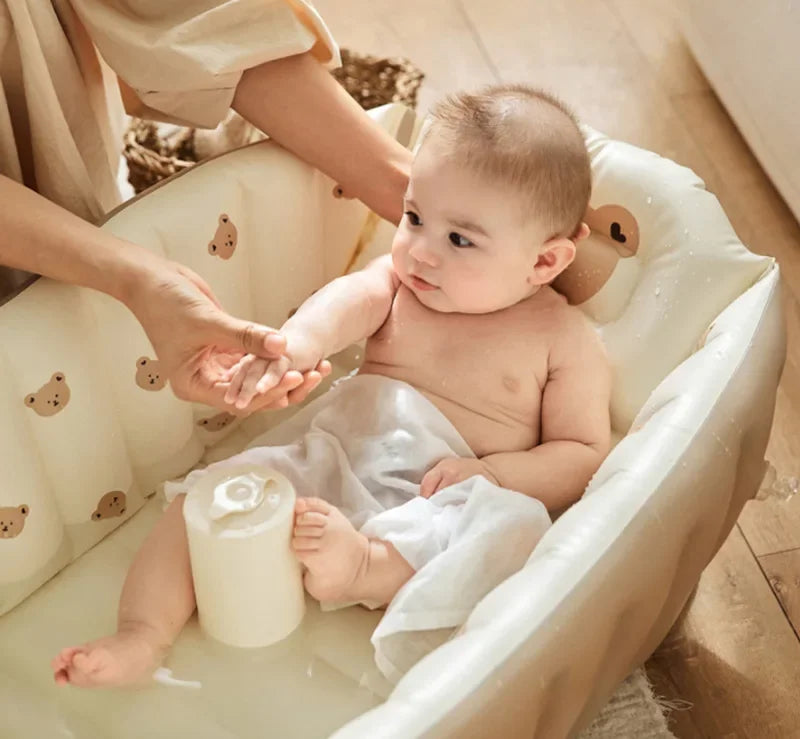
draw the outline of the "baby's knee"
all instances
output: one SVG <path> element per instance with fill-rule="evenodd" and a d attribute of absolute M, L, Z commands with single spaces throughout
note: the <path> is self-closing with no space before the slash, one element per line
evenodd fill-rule
<path fill-rule="evenodd" d="M 186 493 L 182 493 L 175 496 L 169 503 L 163 515 L 163 519 L 171 525 L 179 525 L 182 527 L 185 525 L 183 515 L 184 505 L 186 497 Z"/>

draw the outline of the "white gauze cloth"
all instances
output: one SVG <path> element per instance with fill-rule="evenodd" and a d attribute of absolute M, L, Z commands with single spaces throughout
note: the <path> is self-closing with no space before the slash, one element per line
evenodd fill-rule
<path fill-rule="evenodd" d="M 426 471 L 443 458 L 475 456 L 457 430 L 433 404 L 407 383 L 375 375 L 359 375 L 342 381 L 285 422 L 256 438 L 245 452 L 192 473 L 180 483 L 169 483 L 164 487 L 168 499 L 190 490 L 208 470 L 226 465 L 252 463 L 274 468 L 291 480 L 299 497 L 312 496 L 323 498 L 341 510 L 361 534 L 390 542 L 417 572 L 395 596 L 372 637 L 378 668 L 394 683 L 420 658 L 451 636 L 452 630 L 461 625 L 481 598 L 522 567 L 551 522 L 543 503 L 530 497 L 499 487 L 479 475 L 444 489 L 427 499 L 418 496 L 420 482 Z"/>

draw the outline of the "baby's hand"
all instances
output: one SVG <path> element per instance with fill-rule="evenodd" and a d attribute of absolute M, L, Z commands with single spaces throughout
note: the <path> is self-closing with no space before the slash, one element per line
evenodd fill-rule
<path fill-rule="evenodd" d="M 287 341 L 285 353 L 278 359 L 268 360 L 252 355 L 246 355 L 228 372 L 229 386 L 224 399 L 228 403 L 235 403 L 235 409 L 253 411 L 266 407 L 281 408 L 295 402 L 300 402 L 331 370 L 330 363 L 323 358 L 321 349 L 313 339 L 304 334 L 290 331 L 286 336 Z M 301 388 L 304 371 L 318 378 L 313 384 Z M 275 401 L 273 396 L 280 398 Z"/>
<path fill-rule="evenodd" d="M 445 458 L 435 465 L 423 476 L 420 487 L 420 495 L 425 498 L 429 498 L 435 493 L 442 489 L 460 482 L 476 475 L 481 475 L 494 484 L 500 484 L 484 463 L 480 459 L 472 458 Z"/>
<path fill-rule="evenodd" d="M 231 370 L 231 377 L 225 397 L 225 403 L 234 404 L 236 409 L 243 410 L 249 406 L 254 397 L 265 394 L 280 384 L 285 377 L 288 386 L 292 386 L 297 378 L 285 376 L 292 370 L 292 362 L 285 354 L 275 360 L 266 360 L 255 355 L 249 354 L 242 358 Z M 277 407 L 285 407 L 288 403 L 288 397 L 284 395 Z M 293 373 L 301 376 L 297 371 Z"/>

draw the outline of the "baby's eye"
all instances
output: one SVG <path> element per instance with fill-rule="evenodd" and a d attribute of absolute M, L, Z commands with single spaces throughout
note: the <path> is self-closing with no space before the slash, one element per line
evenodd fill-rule
<path fill-rule="evenodd" d="M 410 211 L 406 211 L 404 215 L 406 216 L 411 226 L 417 226 L 421 225 L 421 221 L 418 215 L 414 212 L 409 210 Z"/>
<path fill-rule="evenodd" d="M 448 235 L 449 240 L 454 246 L 464 248 L 468 247 L 472 247 L 475 245 L 470 240 L 456 232 L 450 232 L 449 237 Z"/>

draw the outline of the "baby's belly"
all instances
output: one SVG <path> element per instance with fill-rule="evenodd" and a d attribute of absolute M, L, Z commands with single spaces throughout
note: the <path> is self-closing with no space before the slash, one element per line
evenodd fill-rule
<path fill-rule="evenodd" d="M 460 383 L 436 383 L 437 387 L 431 387 L 426 378 L 418 377 L 411 368 L 391 366 L 366 361 L 359 374 L 377 374 L 406 382 L 428 399 L 452 424 L 470 447 L 477 457 L 500 452 L 511 452 L 531 449 L 539 443 L 540 402 L 522 402 L 518 399 L 516 405 L 491 402 L 474 393 L 475 383 L 470 383 L 464 387 L 459 387 Z"/>

